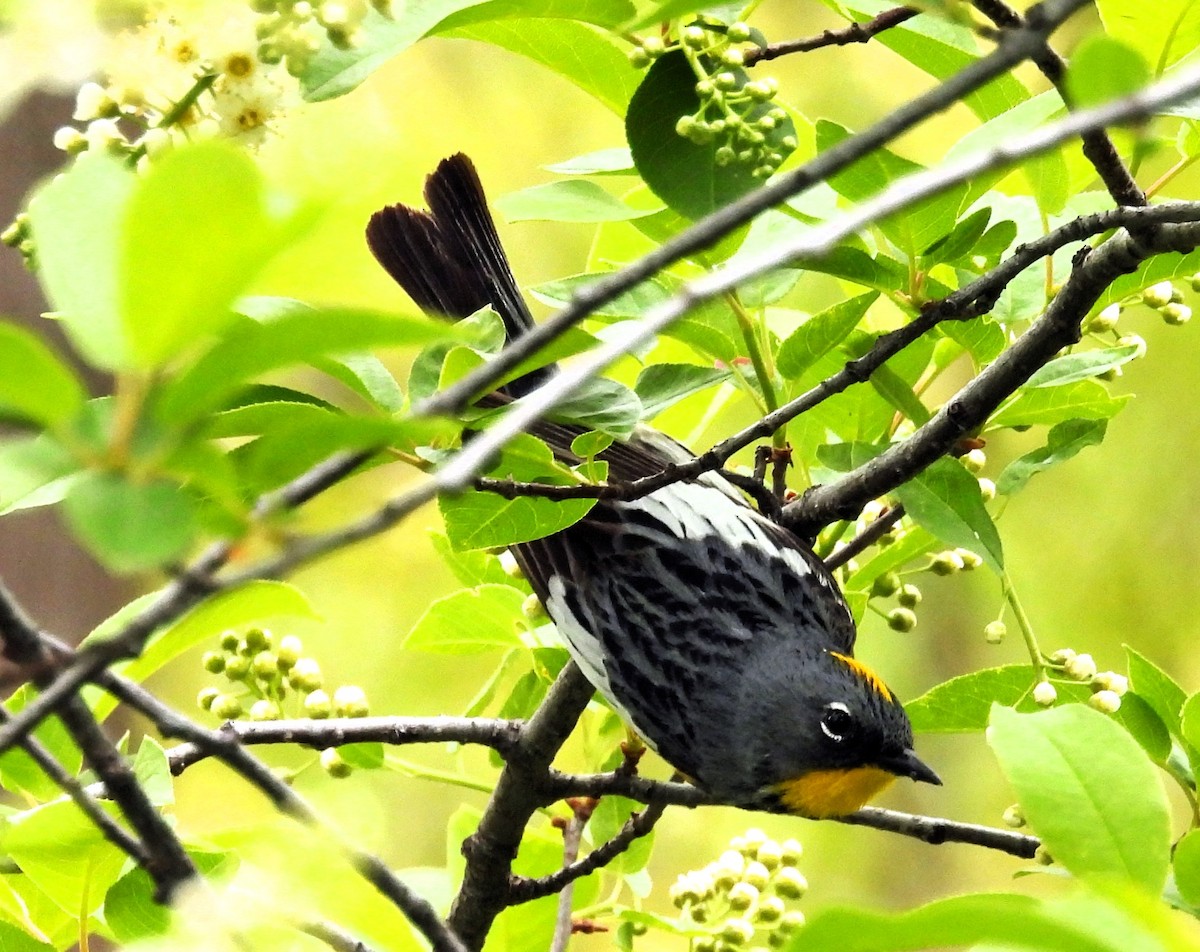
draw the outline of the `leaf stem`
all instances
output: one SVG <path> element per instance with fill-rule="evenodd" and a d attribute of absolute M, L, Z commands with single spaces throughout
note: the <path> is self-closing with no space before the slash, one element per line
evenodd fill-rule
<path fill-rule="evenodd" d="M 1014 615 L 1030 656 L 1037 680 L 1042 680 L 1046 678 L 1045 671 L 1046 665 L 1030 620 L 1023 607 L 1016 593 L 1015 588 L 1007 571 L 1004 571 L 1001 577 L 1004 596 Z"/>
<path fill-rule="evenodd" d="M 724 296 L 738 322 L 746 348 L 763 396 L 763 401 L 768 412 L 774 412 L 780 405 L 776 389 L 773 369 L 769 365 L 759 338 L 760 323 L 753 318 L 742 303 L 736 291 L 728 291 Z M 786 424 L 772 432 L 772 445 L 778 449 L 786 448 Z"/>

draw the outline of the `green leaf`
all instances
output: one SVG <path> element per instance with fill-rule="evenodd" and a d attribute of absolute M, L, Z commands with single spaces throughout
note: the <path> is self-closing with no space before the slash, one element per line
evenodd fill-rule
<path fill-rule="evenodd" d="M 32 333 L 12 324 L 0 323 L 0 412 L 11 413 L 48 427 L 54 427 L 64 423 L 76 414 L 83 405 L 85 393 L 82 385 L 72 370 L 64 364 L 51 349 Z"/>
<path fill-rule="evenodd" d="M 648 279 L 597 309 L 589 317 L 640 318 L 652 307 L 661 303 L 670 297 L 672 291 L 657 279 Z M 541 284 L 529 289 L 531 295 L 541 302 L 559 308 L 569 303 L 575 295 L 599 281 L 612 278 L 610 273 L 588 273 L 574 275 Z"/>
<path fill-rule="evenodd" d="M 82 154 L 65 173 L 55 177 L 30 200 L 29 213 L 37 247 L 39 278 L 73 345 L 93 364 L 108 370 L 127 368 L 131 362 L 131 348 L 126 338 L 121 303 L 121 223 L 138 178 L 116 158 L 100 154 Z"/>
<path fill-rule="evenodd" d="M 1113 39 L 1127 44 L 1150 64 L 1157 77 L 1165 68 L 1194 50 L 1200 43 L 1200 7 L 1192 0 L 1158 0 L 1153 4 L 1146 4 L 1133 0 L 1097 0 L 1097 7 L 1107 35 Z"/>
<path fill-rule="evenodd" d="M 957 460 L 942 457 L 913 479 L 897 488 L 895 494 L 913 520 L 951 546 L 964 547 L 979 553 L 987 564 L 999 575 L 1003 570 L 1003 552 L 1000 538 L 983 502 L 978 482 Z"/>
<path fill-rule="evenodd" d="M 777 368 L 784 377 L 792 380 L 797 379 L 818 360 L 842 342 L 858 324 L 878 297 L 878 292 L 871 292 L 841 302 L 814 315 L 782 342 L 776 359 Z"/>
<path fill-rule="evenodd" d="M 1041 425 L 1052 425 L 1076 419 L 1106 420 L 1116 415 L 1130 399 L 1129 395 L 1112 396 L 1103 385 L 1093 380 L 1083 380 L 1061 386 L 1022 389 L 1013 400 L 1001 407 L 989 422 L 989 427 L 1011 427 Z"/>
<path fill-rule="evenodd" d="M 698 145 L 679 135 L 674 129 L 679 118 L 697 113 L 700 104 L 695 89 L 697 78 L 683 51 L 673 50 L 658 58 L 649 69 L 629 104 L 626 120 L 626 136 L 639 174 L 652 191 L 672 209 L 687 218 L 698 219 L 757 188 L 761 182 L 753 176 L 750 165 L 735 161 L 723 166 L 716 163 L 717 139 L 705 145 Z M 791 150 L 782 145 L 783 138 L 796 136 L 795 123 L 788 117 L 768 133 L 766 146 L 786 156 Z M 745 120 L 752 123 L 775 107 L 764 102 L 745 115 Z"/>
<path fill-rule="evenodd" d="M 447 536 L 454 549 L 488 548 L 535 540 L 562 530 L 582 519 L 596 502 L 590 499 L 558 500 L 532 497 L 520 497 L 510 500 L 491 493 L 469 491 L 458 495 L 440 497 L 438 505 L 445 523 Z"/>
<path fill-rule="evenodd" d="M 1031 388 L 1060 386 L 1092 378 L 1121 366 L 1136 357 L 1144 349 L 1137 345 L 1122 346 L 1068 354 L 1048 362 L 1030 377 L 1025 386 Z"/>
<path fill-rule="evenodd" d="M 117 878 L 126 858 L 124 853 L 105 839 L 97 827 L 72 801 L 59 800 L 10 817 L 3 838 L 4 850 L 20 867 L 23 874 L 61 908 L 75 916 L 94 913 L 100 908 L 106 891 Z M 99 802 L 99 807 L 114 817 L 118 812 L 114 804 Z"/>
<path fill-rule="evenodd" d="M 1183 739 L 1195 748 L 1200 749 L 1200 693 L 1196 693 L 1187 698 L 1180 711 L 1180 728 Z"/>
<path fill-rule="evenodd" d="M 1031 698 L 1036 676 L 1031 665 L 1010 665 L 977 671 L 948 680 L 905 705 L 916 733 L 953 733 L 982 731 L 986 728 L 992 705 L 999 704 L 1024 713 L 1033 713 L 1043 709 Z M 1154 712 L 1137 695 L 1125 694 L 1118 712 L 1110 716 L 1128 731 L 1156 763 L 1164 764 L 1170 751 L 1170 738 L 1165 727 Z M 1064 682 L 1058 685 L 1059 700 L 1065 702 L 1085 703 L 1092 693 L 1086 684 Z"/>
<path fill-rule="evenodd" d="M 1012 494 L 1020 491 L 1033 476 L 1073 457 L 1088 446 L 1097 445 L 1103 441 L 1107 425 L 1106 420 L 1071 420 L 1056 425 L 1048 432 L 1046 445 L 1032 451 L 1009 463 L 1001 473 L 996 483 L 997 493 Z"/>
<path fill-rule="evenodd" d="M 399 412 L 404 407 L 404 393 L 384 363 L 373 354 L 363 353 L 319 358 L 313 361 L 313 366 L 338 380 L 382 411 L 389 413 Z"/>
<path fill-rule="evenodd" d="M 465 24 L 511 20 L 520 20 L 550 18 L 563 18 L 611 28 L 623 25 L 634 15 L 635 9 L 630 0 L 491 0 L 452 15 L 442 22 L 434 32 L 439 35 Z"/>
<path fill-rule="evenodd" d="M 1004 330 L 993 320 L 986 315 L 966 321 L 952 321 L 940 323 L 938 332 L 962 346 L 971 356 L 976 368 L 982 368 L 996 358 L 1004 349 L 1007 343 Z"/>
<path fill-rule="evenodd" d="M 891 368 L 885 365 L 875 370 L 869 378 L 872 386 L 889 404 L 904 416 L 919 426 L 928 421 L 931 415 L 914 391 L 913 387 Z"/>
<path fill-rule="evenodd" d="M 593 175 L 636 174 L 631 153 L 627 147 L 615 147 L 592 151 L 561 162 L 543 166 L 545 170 L 562 175 Z"/>
<path fill-rule="evenodd" d="M 475 586 L 486 584 L 507 585 L 518 588 L 527 593 L 530 591 L 528 584 L 520 577 L 511 577 L 506 571 L 499 557 L 487 551 L 470 549 L 460 550 L 453 548 L 445 534 L 431 530 L 429 535 L 432 545 L 448 566 L 455 576 L 465 586 Z"/>
<path fill-rule="evenodd" d="M 819 910 L 783 948 L 785 952 L 906 952 L 938 948 L 998 948 L 1044 952 L 1128 952 L 1129 931 L 1112 930 L 1111 915 L 1100 920 L 1104 926 L 1086 918 L 1064 916 L 1062 907 L 1067 903 L 1049 903 L 1033 897 L 1011 894 L 974 894 L 941 900 L 906 912 L 886 913 L 856 908 L 830 908 Z M 1145 943 L 1145 932 L 1134 934 L 1136 939 Z M 1139 949 L 1155 947 L 1137 945 Z"/>
<path fill-rule="evenodd" d="M 1164 671 L 1127 644 L 1126 651 L 1131 690 L 1150 706 L 1166 726 L 1172 736 L 1182 741 L 1187 741 L 1182 728 L 1182 710 L 1187 697 L 1185 691 Z"/>
<path fill-rule="evenodd" d="M 922 266 L 928 268 L 939 262 L 952 262 L 964 257 L 975 254 L 975 246 L 987 229 L 992 211 L 990 207 L 985 207 L 975 211 L 955 224 L 954 228 L 922 253 Z"/>
<path fill-rule="evenodd" d="M 209 142 L 174 150 L 150 167 L 129 200 L 122 236 L 121 277 L 121 314 L 126 338 L 136 363 L 144 367 L 157 367 L 187 346 L 227 327 L 235 318 L 231 308 L 235 298 L 266 263 L 295 234 L 296 224 L 283 215 L 270 212 L 261 173 L 245 152 L 225 143 Z"/>
<path fill-rule="evenodd" d="M 134 759 L 133 768 L 135 778 L 152 805 L 159 808 L 173 805 L 175 801 L 172 774 L 169 761 L 165 751 L 152 737 L 144 736 Z"/>
<path fill-rule="evenodd" d="M 15 746 L 0 756 L 0 786 L 11 793 L 23 793 L 39 801 L 52 800 L 61 794 L 61 789 L 23 749 Z M 82 755 L 59 719 L 53 716 L 43 720 L 32 735 L 58 762 L 69 775 L 77 776 L 82 764 Z M 2 705 L 8 714 L 15 714 L 24 708 L 38 694 L 34 688 L 27 684 L 15 691 Z"/>
<path fill-rule="evenodd" d="M 618 115 L 623 115 L 636 88 L 640 75 L 630 64 L 623 47 L 618 45 L 612 36 L 596 30 L 585 23 L 541 18 L 543 19 L 505 20 L 472 24 L 449 30 L 438 29 L 437 34 L 485 42 L 521 55 L 562 76 Z"/>
<path fill-rule="evenodd" d="M 167 935 L 173 916 L 171 908 L 155 900 L 156 887 L 148 873 L 142 867 L 134 867 L 119 878 L 107 891 L 104 902 L 104 921 L 119 942 L 126 945 L 151 936 Z M 202 876 L 211 877 L 226 874 L 231 867 L 236 869 L 236 861 L 233 854 L 222 852 L 207 852 L 189 849 L 188 853 Z"/>
<path fill-rule="evenodd" d="M 589 431 L 579 435 L 572 440 L 570 449 L 573 454 L 583 460 L 593 459 L 613 444 L 614 439 L 610 434 L 594 431 Z"/>
<path fill-rule="evenodd" d="M 320 617 L 300 590 L 286 583 L 262 580 L 250 582 L 206 600 L 153 636 L 140 656 L 119 669 L 124 677 L 140 682 L 189 650 L 209 642 L 215 644 L 223 631 L 250 625 L 262 626 L 278 619 L 303 619 L 316 620 Z M 96 718 L 102 721 L 115 709 L 117 701 L 105 693 L 93 708 Z M 83 644 L 108 637 L 121 626 L 105 623 L 89 636 Z"/>
<path fill-rule="evenodd" d="M 60 443 L 48 435 L 42 435 L 16 440 L 0 445 L 0 515 L 17 510 L 57 503 L 64 497 L 79 470 L 80 465 Z"/>
<path fill-rule="evenodd" d="M 494 649 L 520 647 L 522 643 L 519 632 L 523 619 L 522 608 L 526 595 L 509 585 L 484 584 L 475 588 L 462 590 L 433 601 L 408 634 L 403 644 L 404 648 L 435 653 L 456 655 L 477 653 Z"/>
<path fill-rule="evenodd" d="M 1130 95 L 1150 82 L 1150 70 L 1142 54 L 1136 49 L 1122 41 L 1105 35 L 1087 37 L 1072 53 L 1065 76 L 1066 88 L 1073 105 L 1078 108 L 1085 108 Z"/>
<path fill-rule="evenodd" d="M 8 922 L 0 921 L 0 946 L 8 952 L 56 952 L 54 946 L 38 940 L 25 931 Z"/>
<path fill-rule="evenodd" d="M 336 354 L 352 353 L 380 346 L 410 346 L 460 338 L 452 325 L 428 319 L 346 309 L 321 309 L 289 312 L 264 323 L 247 320 L 228 331 L 220 340 L 176 379 L 164 386 L 159 411 L 162 418 L 176 425 L 195 420 L 221 406 L 228 396 L 249 380 L 266 372 Z"/>
<path fill-rule="evenodd" d="M 195 501 L 174 484 L 163 480 L 135 484 L 120 474 L 90 470 L 71 484 L 64 503 L 66 515 L 75 534 L 106 567 L 116 572 L 124 573 L 159 567 L 182 557 L 191 545 L 195 532 Z"/>
<path fill-rule="evenodd" d="M 1138 884 L 1154 895 L 1161 891 L 1168 871 L 1171 839 L 1170 810 L 1155 767 L 1129 734 L 1104 715 L 1084 705 L 1067 705 L 1027 716 L 998 705 L 993 709 L 987 736 L 1029 822 L 1055 860 L 1077 876 L 1117 876 Z"/>
<path fill-rule="evenodd" d="M 878 223 L 880 229 L 910 260 L 949 235 L 955 227 L 959 211 L 967 194 L 967 185 L 961 185 L 908 207 Z M 838 193 L 856 202 L 861 202 L 873 197 L 897 179 L 920 170 L 921 166 L 884 149 L 877 149 L 830 178 L 829 182 Z M 851 130 L 828 120 L 819 120 L 816 125 L 816 139 L 818 151 L 823 152 L 851 137 Z"/>
<path fill-rule="evenodd" d="M 640 372 L 634 389 L 642 405 L 642 420 L 650 420 L 674 404 L 690 396 L 704 391 L 729 379 L 731 371 L 688 364 L 665 364 L 650 365 Z"/>
<path fill-rule="evenodd" d="M 643 405 L 635 392 L 624 384 L 605 378 L 593 378 L 578 392 L 556 404 L 548 417 L 553 420 L 582 426 L 605 433 L 617 439 L 629 439 L 643 415 Z"/>
<path fill-rule="evenodd" d="M 588 180 L 570 179 L 535 186 L 503 196 L 494 203 L 496 208 L 510 223 L 533 220 L 567 222 L 589 222 L 622 221 L 654 214 L 659 209 L 633 209 L 597 184 Z"/>
<path fill-rule="evenodd" d="M 1194 829 L 1184 835 L 1176 844 L 1173 854 L 1173 867 L 1176 886 L 1184 900 L 1193 906 L 1200 906 L 1200 830 Z"/>
<path fill-rule="evenodd" d="M 340 746 L 338 749 L 344 760 L 356 769 L 381 769 L 385 762 L 384 748 L 382 742 L 362 742 Z"/>
<path fill-rule="evenodd" d="M 588 828 L 595 846 L 599 846 L 610 840 L 619 832 L 634 813 L 644 809 L 644 804 L 618 796 L 602 797 L 590 819 Z M 603 868 L 618 875 L 628 875 L 644 868 L 649 860 L 653 845 L 653 831 L 648 835 L 634 840 L 631 847 Z"/>

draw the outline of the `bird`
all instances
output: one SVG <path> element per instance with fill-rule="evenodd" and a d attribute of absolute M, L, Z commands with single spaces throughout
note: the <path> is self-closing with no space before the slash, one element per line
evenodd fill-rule
<path fill-rule="evenodd" d="M 546 537 L 513 545 L 511 552 L 586 678 L 643 741 L 716 803 L 822 819 L 853 814 L 899 776 L 936 785 L 942 780 L 913 750 L 913 729 L 901 703 L 880 677 L 854 656 L 856 627 L 844 597 L 830 572 L 804 541 L 763 514 L 719 473 L 706 473 L 630 500 L 602 499 L 577 523 Z M 462 153 L 444 159 L 424 183 L 427 210 L 395 203 L 372 214 L 366 229 L 367 246 L 384 269 L 424 312 L 457 321 L 490 306 L 502 319 L 508 341 L 516 341 L 534 325 L 500 240 L 477 171 Z M 615 442 L 603 453 L 610 481 L 630 481 L 693 457 L 689 449 L 659 431 L 641 425 L 628 440 Z M 543 420 L 533 431 L 566 464 L 580 463 L 570 447 L 583 428 Z M 547 366 L 506 385 L 491 401 L 513 400 L 534 390 L 556 371 Z"/>

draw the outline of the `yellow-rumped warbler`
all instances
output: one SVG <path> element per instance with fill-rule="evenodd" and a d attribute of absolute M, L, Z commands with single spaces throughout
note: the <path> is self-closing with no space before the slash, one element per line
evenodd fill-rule
<path fill-rule="evenodd" d="M 512 546 L 515 556 L 587 678 L 652 748 L 712 797 L 740 806 L 824 817 L 853 813 L 898 775 L 935 784 L 940 780 L 914 753 L 911 725 L 902 707 L 881 679 L 852 655 L 856 633 L 850 612 L 831 574 L 803 542 L 762 515 L 728 482 L 714 473 L 675 484 L 633 501 L 600 501 L 581 522 L 548 537 Z M 374 214 L 367 228 L 368 245 L 381 264 L 421 308 L 457 320 L 490 305 L 501 316 L 510 341 L 533 324 L 503 251 L 473 164 L 462 154 L 444 160 L 426 182 L 427 212 L 396 204 Z M 631 439 L 606 449 L 610 481 L 636 480 L 692 454 L 660 432 L 640 427 Z M 569 446 L 580 429 L 546 422 L 535 431 L 564 462 L 579 463 Z M 527 393 L 554 371 L 547 367 L 505 387 L 510 397 Z"/>

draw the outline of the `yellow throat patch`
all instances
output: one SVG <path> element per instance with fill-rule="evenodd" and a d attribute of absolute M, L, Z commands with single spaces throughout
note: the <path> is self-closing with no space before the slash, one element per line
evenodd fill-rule
<path fill-rule="evenodd" d="M 815 770 L 794 779 L 780 783 L 774 788 L 780 803 L 788 812 L 816 819 L 841 816 L 855 812 L 890 784 L 896 777 L 891 773 L 876 766 L 863 766 L 854 768 Z"/>

